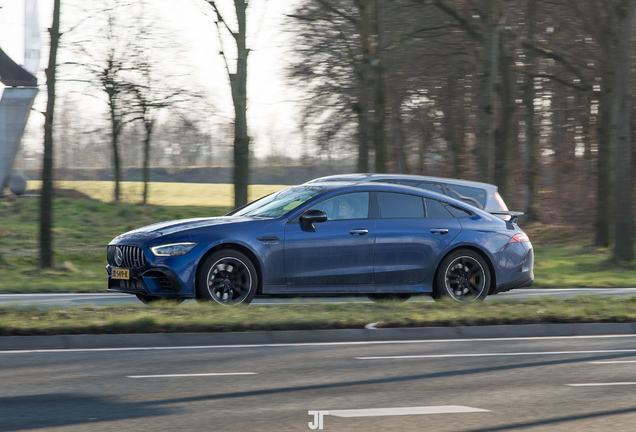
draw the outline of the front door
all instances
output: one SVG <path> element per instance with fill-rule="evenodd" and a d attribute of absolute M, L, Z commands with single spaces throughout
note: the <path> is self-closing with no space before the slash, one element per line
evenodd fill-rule
<path fill-rule="evenodd" d="M 344 194 L 329 198 L 310 208 L 324 211 L 329 219 L 325 222 L 315 224 L 315 229 L 307 229 L 296 220 L 287 224 L 285 230 L 285 269 L 287 285 L 297 285 L 301 286 L 314 285 L 326 286 L 330 285 L 373 284 L 373 263 L 375 236 L 376 232 L 374 219 L 369 219 L 369 192 L 357 192 Z"/>

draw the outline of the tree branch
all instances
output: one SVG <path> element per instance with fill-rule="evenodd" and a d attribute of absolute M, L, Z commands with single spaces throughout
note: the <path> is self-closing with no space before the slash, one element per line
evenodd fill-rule
<path fill-rule="evenodd" d="M 323 8 L 349 21 L 355 25 L 357 28 L 358 24 L 358 20 L 350 16 L 339 10 L 333 6 L 325 0 L 317 0 L 319 4 L 320 4 L 324 7 Z"/>
<path fill-rule="evenodd" d="M 470 24 L 469 20 L 462 16 L 455 10 L 444 4 L 443 0 L 431 0 L 433 5 L 446 14 L 456 20 L 467 33 L 474 39 L 479 42 L 483 42 L 483 35 L 477 31 L 477 29 L 471 24 Z"/>

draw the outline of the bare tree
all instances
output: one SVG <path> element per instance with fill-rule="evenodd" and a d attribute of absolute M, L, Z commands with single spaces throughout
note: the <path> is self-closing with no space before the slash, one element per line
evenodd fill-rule
<path fill-rule="evenodd" d="M 235 113 L 234 128 L 234 195 L 235 207 L 240 207 L 247 203 L 248 198 L 250 141 L 247 126 L 247 59 L 250 51 L 247 47 L 246 39 L 247 25 L 246 12 L 248 5 L 247 0 L 234 0 L 235 17 L 237 22 L 236 30 L 232 29 L 213 0 L 205 0 L 213 9 L 216 15 L 216 25 L 219 35 L 219 40 L 223 48 L 222 30 L 226 32 L 234 39 L 237 53 L 234 72 L 231 71 L 225 49 L 220 52 L 223 58 L 230 83 Z"/>
<path fill-rule="evenodd" d="M 144 185 L 142 202 L 143 206 L 147 203 L 148 195 L 149 172 L 151 149 L 153 134 L 161 113 L 166 112 L 171 115 L 184 116 L 185 108 L 181 108 L 180 104 L 187 103 L 187 111 L 195 111 L 196 102 L 201 100 L 201 96 L 183 87 L 177 87 L 173 83 L 181 83 L 186 80 L 185 76 L 172 74 L 168 71 L 160 75 L 157 66 L 158 62 L 152 62 L 153 49 L 149 45 L 156 45 L 162 38 L 146 34 L 148 28 L 140 21 L 140 28 L 144 29 L 144 33 L 140 37 L 145 39 L 146 44 L 141 43 L 133 58 L 135 69 L 128 85 L 128 90 L 132 93 L 131 106 L 134 110 L 132 119 L 142 121 L 144 133 L 143 144 L 143 159 L 142 176 Z M 170 48 L 165 46 L 161 50 L 165 52 Z M 162 69 L 167 70 L 169 65 Z"/>
<path fill-rule="evenodd" d="M 78 49 L 76 64 L 86 69 L 93 78 L 88 81 L 100 89 L 105 98 L 108 109 L 108 118 L 110 134 L 112 164 L 115 184 L 114 193 L 114 202 L 120 202 L 120 183 L 122 179 L 122 165 L 120 144 L 123 127 L 135 119 L 134 107 L 131 102 L 133 98 L 132 87 L 132 75 L 136 67 L 132 53 L 137 53 L 141 34 L 144 30 L 135 26 L 135 20 L 130 17 L 134 14 L 133 7 L 127 0 L 110 0 L 87 24 L 93 26 L 95 33 L 76 45 Z M 96 26 L 94 19 L 102 19 Z M 90 93 L 91 96 L 101 98 L 100 96 Z"/>

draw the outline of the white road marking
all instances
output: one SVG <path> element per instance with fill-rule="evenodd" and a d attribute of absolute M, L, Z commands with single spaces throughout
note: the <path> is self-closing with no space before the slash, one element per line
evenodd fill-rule
<path fill-rule="evenodd" d="M 632 363 L 636 363 L 636 360 L 632 360 L 628 361 L 598 361 L 588 362 L 591 364 L 615 364 Z"/>
<path fill-rule="evenodd" d="M 632 349 L 628 350 L 593 350 L 571 351 L 558 351 L 536 352 L 489 353 L 457 354 L 422 355 L 385 356 L 355 357 L 355 359 L 362 360 L 376 360 L 399 359 L 437 358 L 450 358 L 473 357 L 509 356 L 525 356 L 548 355 L 586 354 L 626 353 L 636 352 L 636 349 Z"/>
<path fill-rule="evenodd" d="M 258 373 L 252 372 L 237 372 L 235 373 L 209 373 L 187 374 L 178 374 L 156 375 L 145 375 L 127 376 L 127 378 L 162 378 L 183 377 L 193 377 L 216 376 L 226 376 L 249 375 L 255 375 Z"/>
<path fill-rule="evenodd" d="M 615 383 L 593 383 L 571 384 L 566 384 L 566 386 L 578 387 L 595 386 L 617 386 L 632 385 L 636 385 L 636 382 L 617 382 Z"/>
<path fill-rule="evenodd" d="M 370 323 L 365 325 L 364 328 L 367 329 L 371 329 L 375 330 L 378 323 L 376 322 L 372 323 Z"/>
<path fill-rule="evenodd" d="M 463 406 L 423 406 L 421 407 L 380 408 L 370 409 L 329 410 L 328 415 L 339 417 L 365 417 L 388 416 L 415 415 L 430 414 L 470 413 L 477 412 L 491 412 L 488 410 Z"/>
<path fill-rule="evenodd" d="M 401 340 L 371 341 L 339 342 L 290 343 L 260 344 L 222 345 L 182 346 L 154 347 L 101 348 L 62 348 L 40 349 L 18 350 L 0 350 L 0 354 L 48 353 L 89 352 L 134 351 L 165 350 L 188 350 L 213 349 L 258 348 L 293 347 L 350 346 L 381 345 L 422 344 L 453 343 L 503 342 L 512 341 L 566 340 L 599 339 L 636 338 L 636 334 L 622 335 L 567 336 L 523 337 L 497 338 L 453 339 Z M 618 352 L 632 352 L 627 350 Z"/>

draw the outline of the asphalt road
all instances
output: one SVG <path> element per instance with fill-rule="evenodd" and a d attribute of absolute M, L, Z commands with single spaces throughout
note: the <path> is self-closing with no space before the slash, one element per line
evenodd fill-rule
<path fill-rule="evenodd" d="M 49 306 L 78 307 L 86 305 L 136 305 L 140 304 L 134 295 L 110 293 L 79 294 L 0 294 L 0 306 L 16 305 L 27 306 Z M 629 296 L 636 295 L 636 288 L 570 288 L 568 289 L 519 289 L 489 297 L 486 301 L 510 301 L 544 297 L 567 298 L 582 295 Z M 251 303 L 257 305 L 272 305 L 296 302 L 311 303 L 335 303 L 358 302 L 371 302 L 365 297 L 326 297 L 312 298 L 293 298 L 282 299 L 278 298 L 257 298 Z M 429 296 L 414 297 L 410 301 L 433 301 Z"/>
<path fill-rule="evenodd" d="M 315 419 L 308 411 L 323 411 L 324 431 L 569 431 L 634 431 L 636 417 L 636 335 L 607 337 L 517 338 L 513 339 L 321 344 L 293 344 L 277 346 L 257 346 L 112 350 L 0 351 L 0 431 L 34 430 L 79 431 L 177 431 L 309 431 Z"/>

